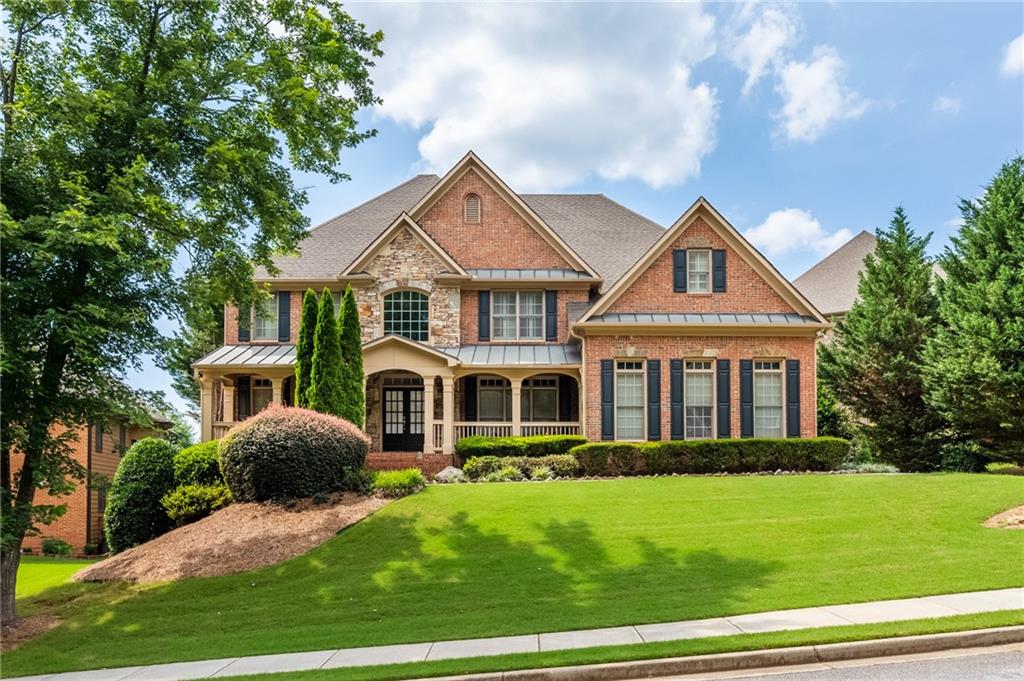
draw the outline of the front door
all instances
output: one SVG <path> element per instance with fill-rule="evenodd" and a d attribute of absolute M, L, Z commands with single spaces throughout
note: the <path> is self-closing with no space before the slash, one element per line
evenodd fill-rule
<path fill-rule="evenodd" d="M 384 424 L 383 451 L 422 451 L 424 443 L 424 397 L 422 388 L 403 388 L 385 387 L 384 392 Z"/>

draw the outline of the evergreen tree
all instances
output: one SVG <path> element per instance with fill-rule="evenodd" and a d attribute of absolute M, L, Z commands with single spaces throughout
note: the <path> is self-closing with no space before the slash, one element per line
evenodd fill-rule
<path fill-rule="evenodd" d="M 851 440 L 854 434 L 851 420 L 844 407 L 839 404 L 835 396 L 823 381 L 819 381 L 817 388 L 817 431 L 819 436 L 838 437 Z"/>
<path fill-rule="evenodd" d="M 978 201 L 963 200 L 960 207 L 964 222 L 959 234 L 940 260 L 947 277 L 940 287 L 940 315 L 942 324 L 925 348 L 927 400 L 950 421 L 957 433 L 978 444 L 990 457 L 1024 463 L 1024 156 L 1006 163 Z"/>
<path fill-rule="evenodd" d="M 331 292 L 326 287 L 320 297 L 316 326 L 314 334 L 314 346 L 311 364 L 307 408 L 337 416 L 342 416 L 342 363 L 340 353 L 339 337 Z"/>
<path fill-rule="evenodd" d="M 351 286 L 347 286 L 343 296 L 340 311 L 340 349 L 343 366 L 342 393 L 342 411 L 341 416 L 361 428 L 363 427 L 365 418 L 365 389 L 364 385 L 361 328 L 357 303 Z"/>
<path fill-rule="evenodd" d="M 941 461 L 937 438 L 945 422 L 924 401 L 921 358 L 925 343 L 934 330 L 938 303 L 933 286 L 932 268 L 924 253 L 931 235 L 920 237 L 913 232 L 902 208 L 897 208 L 889 229 L 878 229 L 875 252 L 865 257 L 865 268 L 859 277 L 858 298 L 847 315 L 837 323 L 833 340 L 821 348 L 820 377 L 839 401 L 851 409 L 877 457 L 907 471 L 937 470 Z"/>
<path fill-rule="evenodd" d="M 295 405 L 301 407 L 308 407 L 308 392 L 310 387 L 315 334 L 318 312 L 318 299 L 314 289 L 307 289 L 304 295 L 296 348 L 295 373 Z"/>

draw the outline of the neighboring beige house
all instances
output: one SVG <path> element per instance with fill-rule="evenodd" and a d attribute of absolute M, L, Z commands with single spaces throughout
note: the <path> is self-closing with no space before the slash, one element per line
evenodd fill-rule
<path fill-rule="evenodd" d="M 849 241 L 823 259 L 794 281 L 794 286 L 819 310 L 833 320 L 847 313 L 857 298 L 858 290 L 859 273 L 864 269 L 864 258 L 875 250 L 876 236 L 866 231 L 862 231 Z"/>
<path fill-rule="evenodd" d="M 468 435 L 584 434 L 590 440 L 653 440 L 746 437 L 813 437 L 816 433 L 816 346 L 819 333 L 829 328 L 826 318 L 701 196 L 667 229 L 598 194 L 518 194 L 471 152 L 443 177 L 422 174 L 318 226 L 299 244 L 299 255 L 276 257 L 277 275 L 258 270 L 256 279 L 273 293 L 261 309 L 242 313 L 233 304 L 225 307 L 225 345 L 193 364 L 201 389 L 201 438 L 220 438 L 231 426 L 271 404 L 293 402 L 295 349 L 303 291 L 353 287 L 361 317 L 366 388 L 366 431 L 372 442 L 368 464 L 377 468 L 417 465 L 431 472 L 453 462 L 453 443 Z"/>

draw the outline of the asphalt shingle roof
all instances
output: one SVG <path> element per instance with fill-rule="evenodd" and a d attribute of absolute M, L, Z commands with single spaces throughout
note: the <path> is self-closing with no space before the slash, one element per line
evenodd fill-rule
<path fill-rule="evenodd" d="M 875 250 L 876 240 L 874 235 L 866 231 L 862 231 L 845 244 L 819 262 L 793 282 L 796 288 L 819 310 L 826 314 L 847 313 L 857 298 L 858 274 L 864 267 L 864 258 Z"/>

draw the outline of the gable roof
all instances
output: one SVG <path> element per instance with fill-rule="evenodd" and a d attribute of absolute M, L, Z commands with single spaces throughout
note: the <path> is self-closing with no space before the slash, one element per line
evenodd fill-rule
<path fill-rule="evenodd" d="M 415 236 L 447 267 L 449 272 L 469 277 L 469 275 L 451 256 L 404 211 L 373 241 L 364 250 L 341 274 L 347 276 L 362 272 L 382 248 L 392 241 L 402 229 L 408 229 Z"/>
<path fill-rule="evenodd" d="M 698 214 L 706 219 L 707 224 L 714 230 L 788 303 L 799 313 L 808 315 L 824 325 L 829 324 L 822 314 L 759 252 L 702 196 L 701 195 L 676 221 L 629 269 L 605 294 L 600 300 L 585 313 L 578 323 L 583 323 L 606 312 L 615 300 L 621 296 L 636 280 L 694 221 Z"/>
<path fill-rule="evenodd" d="M 468 172 L 474 171 L 502 198 L 557 252 L 570 264 L 594 277 L 599 276 L 595 270 L 516 193 L 507 186 L 473 151 L 470 151 L 408 211 L 414 220 L 420 220 L 445 193 Z"/>
<path fill-rule="evenodd" d="M 864 258 L 875 250 L 876 240 L 874 235 L 866 231 L 862 231 L 849 241 L 827 256 L 794 281 L 794 285 L 819 309 L 828 314 L 844 313 L 850 310 L 858 294 L 858 274 L 864 268 Z"/>

